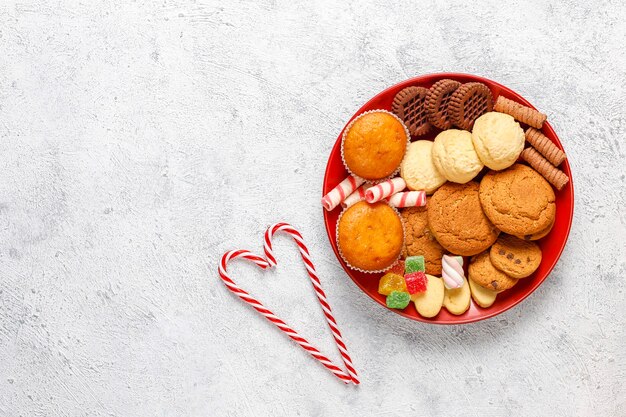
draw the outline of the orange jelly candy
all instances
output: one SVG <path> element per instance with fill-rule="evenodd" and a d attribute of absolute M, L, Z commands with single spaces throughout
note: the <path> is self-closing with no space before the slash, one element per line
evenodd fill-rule
<path fill-rule="evenodd" d="M 381 278 L 379 282 L 378 293 L 384 295 L 389 295 L 392 291 L 405 292 L 407 291 L 405 280 L 403 276 L 392 272 L 386 274 Z"/>

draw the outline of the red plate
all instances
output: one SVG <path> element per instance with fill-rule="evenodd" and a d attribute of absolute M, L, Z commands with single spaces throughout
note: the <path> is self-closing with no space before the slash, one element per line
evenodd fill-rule
<path fill-rule="evenodd" d="M 515 306 L 527 297 L 545 280 L 556 264 L 565 246 L 572 222 L 574 202 L 572 176 L 567 159 L 560 168 L 569 176 L 570 181 L 562 191 L 556 191 L 556 216 L 554 228 L 549 235 L 538 241 L 543 253 L 542 261 L 536 272 L 531 276 L 522 280 L 512 289 L 499 294 L 495 302 L 491 307 L 484 309 L 471 302 L 471 306 L 467 312 L 459 316 L 452 315 L 444 307 L 436 317 L 429 319 L 419 316 L 412 302 L 405 310 L 391 310 L 407 318 L 428 323 L 445 324 L 462 324 L 478 321 L 495 316 Z M 475 81 L 482 82 L 490 88 L 495 100 L 501 94 L 508 98 L 532 107 L 530 103 L 518 94 L 508 88 L 488 79 L 472 75 L 452 73 L 439 73 L 412 78 L 389 88 L 380 93 L 360 108 L 346 124 L 363 112 L 378 109 L 390 110 L 392 101 L 396 93 L 407 86 L 420 86 L 428 88 L 435 82 L 443 78 L 450 78 L 464 83 Z M 337 207 L 332 212 L 323 211 L 327 234 L 337 258 L 350 278 L 370 297 L 385 308 L 385 297 L 377 293 L 379 277 L 383 274 L 367 274 L 352 270 L 346 266 L 338 253 L 336 241 L 336 222 L 342 207 Z M 342 131 L 339 135 L 328 160 L 323 185 L 323 196 L 348 175 L 341 160 L 340 150 Z M 545 123 L 541 131 L 559 147 L 563 149 L 559 139 L 549 123 Z M 419 138 L 433 140 L 439 130 Z"/>

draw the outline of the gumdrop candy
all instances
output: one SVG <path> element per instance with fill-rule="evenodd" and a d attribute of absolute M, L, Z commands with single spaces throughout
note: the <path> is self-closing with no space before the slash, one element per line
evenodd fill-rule
<path fill-rule="evenodd" d="M 420 271 L 416 272 L 410 273 L 404 276 L 405 282 L 406 287 L 409 294 L 414 294 L 418 293 L 425 292 L 427 288 L 428 279 L 425 273 Z"/>
<path fill-rule="evenodd" d="M 397 309 L 403 309 L 407 307 L 410 301 L 410 297 L 409 293 L 405 292 L 397 291 L 393 291 L 386 297 L 386 303 L 387 307 Z"/>
<path fill-rule="evenodd" d="M 425 268 L 424 257 L 420 255 L 421 256 L 410 256 L 406 258 L 405 263 L 405 273 L 407 274 L 415 272 L 425 272 Z"/>
<path fill-rule="evenodd" d="M 379 284 L 378 290 L 379 294 L 385 295 L 389 295 L 393 291 L 406 292 L 407 288 L 406 287 L 405 280 L 402 274 L 396 274 L 391 272 L 386 274 L 380 279 Z"/>
<path fill-rule="evenodd" d="M 390 273 L 394 273 L 403 276 L 405 272 L 405 264 L 404 260 L 399 260 L 386 272 Z"/>

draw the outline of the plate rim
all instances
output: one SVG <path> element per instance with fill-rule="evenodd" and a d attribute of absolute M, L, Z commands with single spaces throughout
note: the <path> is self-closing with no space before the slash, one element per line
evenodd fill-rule
<path fill-rule="evenodd" d="M 358 281 L 353 278 L 349 269 L 340 259 L 340 255 L 331 235 L 329 224 L 328 212 L 322 207 L 325 228 L 329 242 L 338 261 L 350 279 L 367 297 L 375 303 L 394 313 L 413 321 L 438 325 L 458 325 L 474 323 L 489 319 L 501 314 L 517 306 L 537 290 L 552 272 L 561 257 L 569 238 L 573 219 L 575 199 L 574 195 L 575 189 L 569 161 L 567 158 L 564 162 L 569 172 L 570 202 L 571 209 L 568 214 L 566 229 L 563 242 L 554 260 L 547 270 L 544 277 L 535 283 L 518 299 L 503 308 L 492 311 L 485 309 L 485 313 L 478 317 L 463 318 L 453 321 L 447 321 L 437 320 L 437 316 L 430 319 L 419 316 L 410 315 L 401 310 L 387 308 L 381 301 L 373 297 L 369 293 Z M 534 109 L 537 109 L 520 94 L 501 84 L 485 77 L 466 73 L 444 72 L 440 73 L 430 73 L 412 77 L 394 84 L 386 88 L 373 96 L 354 113 L 342 128 L 329 154 L 322 184 L 322 196 L 327 185 L 330 168 L 331 156 L 335 154 L 340 146 L 343 132 L 350 122 L 380 97 L 401 86 L 422 83 L 433 78 L 469 78 L 476 81 L 494 85 L 511 95 L 521 98 L 522 103 Z M 555 131 L 547 120 L 544 125 L 552 134 L 560 148 L 564 149 L 563 145 Z"/>

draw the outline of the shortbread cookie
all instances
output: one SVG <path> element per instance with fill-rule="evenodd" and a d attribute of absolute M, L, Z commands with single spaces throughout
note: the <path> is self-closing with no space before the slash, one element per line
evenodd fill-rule
<path fill-rule="evenodd" d="M 439 172 L 443 174 L 447 180 L 454 182 L 463 184 L 472 180 L 483 169 L 483 165 L 476 152 L 472 140 L 472 135 L 467 131 L 454 129 L 450 129 L 439 133 L 435 139 L 432 152 L 433 161 Z"/>
<path fill-rule="evenodd" d="M 517 120 L 530 126 L 540 130 L 547 117 L 546 115 L 536 110 L 506 98 L 503 96 L 499 96 L 494 106 L 494 110 L 498 112 L 509 114 Z"/>
<path fill-rule="evenodd" d="M 438 189 L 427 204 L 429 228 L 442 246 L 453 254 L 465 256 L 472 256 L 490 247 L 498 237 L 499 231 L 484 214 L 480 204 L 478 183 L 471 181 L 466 184 L 459 184 L 448 182 Z"/>
<path fill-rule="evenodd" d="M 461 83 L 457 81 L 449 79 L 443 79 L 433 84 L 426 97 L 426 107 L 428 114 L 430 123 L 434 126 L 443 130 L 450 129 L 452 126 L 448 110 L 448 105 L 453 94 L 461 85 Z"/>
<path fill-rule="evenodd" d="M 473 82 L 464 84 L 453 93 L 448 106 L 448 112 L 453 125 L 469 131 L 471 130 L 476 119 L 483 114 L 492 111 L 493 107 L 493 102 L 491 92 L 487 86 L 478 82 Z"/>
<path fill-rule="evenodd" d="M 485 214 L 494 225 L 503 232 L 517 236 L 532 235 L 545 229 L 554 221 L 556 210 L 554 191 L 548 182 L 538 173 L 530 167 L 520 164 L 516 164 L 503 171 L 491 171 L 484 176 L 480 184 L 480 201 Z"/>
<path fill-rule="evenodd" d="M 475 283 L 472 279 L 468 280 L 470 291 L 471 289 L 471 295 L 475 303 L 481 307 L 486 308 L 490 307 L 495 302 L 497 295 L 497 291 L 492 290 L 481 286 Z"/>
<path fill-rule="evenodd" d="M 470 262 L 468 271 L 469 273 L 469 279 L 486 288 L 499 292 L 512 288 L 519 280 L 511 277 L 494 267 L 490 259 L 489 251 L 485 251 L 480 254 L 473 257 Z"/>
<path fill-rule="evenodd" d="M 427 207 L 413 207 L 400 210 L 403 221 L 405 230 L 405 256 L 424 256 L 425 272 L 432 275 L 441 275 L 442 271 L 442 265 L 441 260 L 445 250 L 438 242 L 428 227 Z"/>
<path fill-rule="evenodd" d="M 493 265 L 498 269 L 511 277 L 520 279 L 528 277 L 539 267 L 542 258 L 542 254 L 541 250 L 537 244 L 533 242 L 520 239 L 514 236 L 501 234 L 490 250 L 490 259 Z"/>
<path fill-rule="evenodd" d="M 443 305 L 451 314 L 456 315 L 460 315 L 464 313 L 469 309 L 470 304 L 471 292 L 467 280 L 463 277 L 463 285 L 459 288 L 451 289 L 445 288 L 445 291 Z"/>
<path fill-rule="evenodd" d="M 501 170 L 507 168 L 516 162 L 523 149 L 525 141 L 525 137 L 524 132 L 518 123 L 510 116 L 502 113 L 494 112 L 488 112 L 478 118 L 475 123 L 472 132 L 472 141 L 478 156 L 482 162 L 488 167 L 494 170 Z"/>
<path fill-rule="evenodd" d="M 409 190 L 420 191 L 424 191 L 429 194 L 433 193 L 439 187 L 446 182 L 446 179 L 437 169 L 433 162 L 432 154 L 433 142 L 426 140 L 418 140 L 410 144 L 405 157 L 400 168 L 400 175 L 405 181 Z"/>
<path fill-rule="evenodd" d="M 421 292 L 411 295 L 411 299 L 413 300 L 416 309 L 419 314 L 424 317 L 429 318 L 435 317 L 439 312 L 443 304 L 445 289 L 442 279 L 431 275 L 426 275 L 428 279 L 426 292 Z"/>
<path fill-rule="evenodd" d="M 397 93 L 392 104 L 392 110 L 407 126 L 411 135 L 418 136 L 428 133 L 432 128 L 428 116 L 425 103 L 427 94 L 429 90 L 422 87 L 411 86 L 404 89 Z"/>

